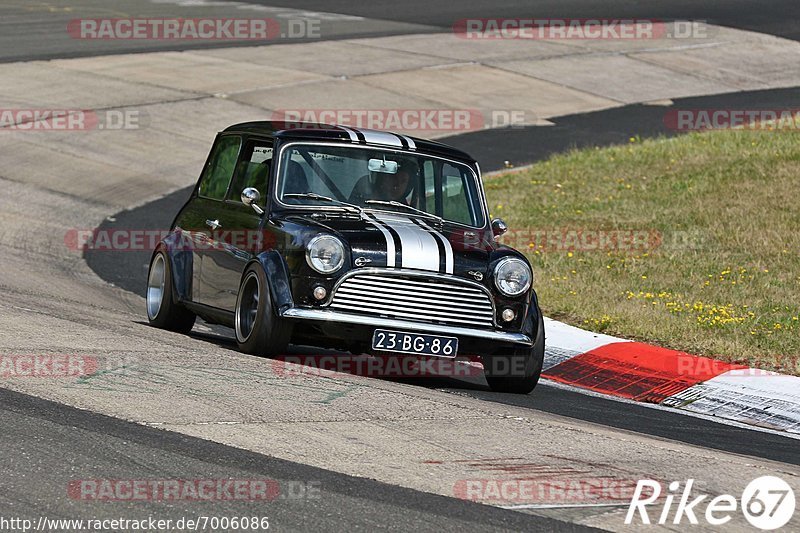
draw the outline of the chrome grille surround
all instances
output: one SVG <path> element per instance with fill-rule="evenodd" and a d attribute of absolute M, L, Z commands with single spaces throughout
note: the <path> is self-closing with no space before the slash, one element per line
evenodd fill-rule
<path fill-rule="evenodd" d="M 449 275 L 385 269 L 358 269 L 348 273 L 340 279 L 334 288 L 328 307 L 332 310 L 361 315 L 417 321 L 434 324 L 485 329 L 494 329 L 496 325 L 493 299 L 485 287 L 469 280 L 463 280 Z"/>

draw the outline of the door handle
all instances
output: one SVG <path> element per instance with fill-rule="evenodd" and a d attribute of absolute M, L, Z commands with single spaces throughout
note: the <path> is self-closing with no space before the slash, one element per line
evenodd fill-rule
<path fill-rule="evenodd" d="M 209 226 L 212 230 L 216 230 L 222 226 L 219 221 L 220 220 L 206 220 L 205 222 L 207 226 Z"/>

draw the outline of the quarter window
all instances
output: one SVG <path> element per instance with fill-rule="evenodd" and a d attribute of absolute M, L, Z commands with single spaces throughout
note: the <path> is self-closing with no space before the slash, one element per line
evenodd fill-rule
<path fill-rule="evenodd" d="M 226 193 L 235 168 L 242 139 L 236 136 L 226 136 L 219 139 L 214 148 L 201 178 L 199 189 L 199 195 L 208 198 L 218 200 L 224 199 Z"/>
<path fill-rule="evenodd" d="M 245 188 L 256 188 L 264 199 L 267 188 L 267 184 L 273 155 L 273 148 L 271 142 L 263 141 L 251 141 L 246 143 L 236 175 L 233 186 L 230 191 L 230 199 L 234 201 L 239 201 L 241 193 Z"/>

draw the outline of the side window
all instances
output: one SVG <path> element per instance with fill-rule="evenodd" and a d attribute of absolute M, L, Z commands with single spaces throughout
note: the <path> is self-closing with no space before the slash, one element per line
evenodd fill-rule
<path fill-rule="evenodd" d="M 236 136 L 226 136 L 220 138 L 212 150 L 211 156 L 201 178 L 199 189 L 199 195 L 211 199 L 220 200 L 224 198 L 235 169 L 241 143 L 241 139 Z"/>
<path fill-rule="evenodd" d="M 476 206 L 472 205 L 472 199 L 465 189 L 467 178 L 459 169 L 449 164 L 444 164 L 442 172 L 442 186 L 444 218 L 469 225 L 475 225 L 474 214 L 476 211 Z"/>
<path fill-rule="evenodd" d="M 246 188 L 252 187 L 258 190 L 262 199 L 265 199 L 273 154 L 272 142 L 259 140 L 247 142 L 239 163 L 233 185 L 230 190 L 229 200 L 240 201 L 242 191 Z"/>

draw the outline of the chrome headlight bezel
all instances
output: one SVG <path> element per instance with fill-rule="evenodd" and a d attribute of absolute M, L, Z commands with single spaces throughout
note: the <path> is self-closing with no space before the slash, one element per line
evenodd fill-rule
<path fill-rule="evenodd" d="M 515 257 L 507 257 L 500 260 L 495 267 L 493 277 L 495 286 L 500 293 L 508 297 L 518 297 L 524 294 L 532 287 L 533 275 L 531 268 L 522 259 Z M 521 267 L 526 277 L 524 283 L 520 286 L 523 287 L 516 292 L 504 289 L 500 276 L 510 268 Z"/>
<path fill-rule="evenodd" d="M 345 247 L 342 241 L 338 238 L 332 235 L 326 234 L 322 234 L 316 236 L 309 241 L 306 246 L 306 253 L 305 253 L 307 264 L 316 272 L 327 275 L 334 273 L 340 270 L 344 264 L 345 260 Z M 319 251 L 319 244 L 323 242 L 331 243 L 338 248 L 339 258 L 335 264 L 328 268 L 323 267 L 318 256 L 314 254 Z"/>

